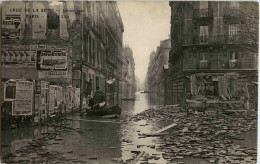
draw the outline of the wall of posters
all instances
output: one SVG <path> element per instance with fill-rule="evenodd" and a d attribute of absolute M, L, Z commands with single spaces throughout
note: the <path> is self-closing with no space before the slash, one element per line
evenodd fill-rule
<path fill-rule="evenodd" d="M 33 107 L 33 93 L 34 95 L 33 88 L 33 82 L 29 81 L 22 81 L 18 80 L 16 83 L 16 90 L 14 103 L 13 110 L 12 114 L 15 115 L 32 115 L 33 113 L 32 109 Z"/>

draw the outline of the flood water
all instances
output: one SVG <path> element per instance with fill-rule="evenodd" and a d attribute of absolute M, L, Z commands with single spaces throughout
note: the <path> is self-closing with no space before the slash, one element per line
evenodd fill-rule
<path fill-rule="evenodd" d="M 151 145 L 159 146 L 160 142 L 157 137 L 153 137 L 139 138 L 138 133 L 146 133 L 154 131 L 158 129 L 144 120 L 137 122 L 128 122 L 123 119 L 139 113 L 156 104 L 160 104 L 162 102 L 157 102 L 153 99 L 148 98 L 148 94 L 142 94 L 138 92 L 136 95 L 136 101 L 122 101 L 122 118 L 115 121 L 102 118 L 97 118 L 85 116 L 80 116 L 77 114 L 67 117 L 71 120 L 66 120 L 62 122 L 65 126 L 78 130 L 60 134 L 62 141 L 55 143 L 51 140 L 47 146 L 48 151 L 54 151 L 67 158 L 76 159 L 95 164 L 100 163 L 100 164 L 104 163 L 108 164 L 113 163 L 121 163 L 114 160 L 120 158 L 124 161 L 133 158 L 133 151 L 141 151 L 158 156 L 161 159 L 155 160 L 150 160 L 149 163 L 168 163 L 162 156 L 162 152 L 158 152 L 155 148 L 151 148 Z M 53 127 L 43 126 L 38 126 L 34 127 L 9 130 L 2 130 L 2 155 L 13 153 L 22 147 L 27 145 L 27 143 L 41 136 L 41 134 L 53 130 Z M 186 158 L 183 161 L 187 163 L 206 163 L 208 162 L 202 159 Z M 245 137 L 254 138 L 256 137 L 256 132 L 245 135 Z M 245 143 L 236 143 L 246 146 Z M 140 159 L 138 163 L 144 162 Z M 247 143 L 252 145 L 257 143 Z"/>

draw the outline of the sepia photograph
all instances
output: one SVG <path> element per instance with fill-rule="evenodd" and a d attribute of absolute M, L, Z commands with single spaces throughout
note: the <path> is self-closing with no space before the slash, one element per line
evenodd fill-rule
<path fill-rule="evenodd" d="M 137 1 L 67 0 L 4 0 L 0 2 L 1 16 L 1 102 L 0 163 L 9 164 L 19 163 L 26 164 L 75 164 L 79 163 L 98 164 L 256 164 L 258 153 L 258 105 L 259 1 Z"/>

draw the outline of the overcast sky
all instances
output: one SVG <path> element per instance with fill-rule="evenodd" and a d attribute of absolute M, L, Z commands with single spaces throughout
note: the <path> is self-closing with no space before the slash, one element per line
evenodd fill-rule
<path fill-rule="evenodd" d="M 170 29 L 170 7 L 168 1 L 147 2 L 127 1 L 118 1 L 118 5 L 123 22 L 124 26 L 123 40 L 124 44 L 128 44 L 132 49 L 135 62 L 135 74 L 140 80 L 142 82 L 144 81 L 147 70 L 149 60 L 149 56 L 152 51 L 157 49 L 157 46 L 159 46 L 161 40 L 169 39 Z"/>

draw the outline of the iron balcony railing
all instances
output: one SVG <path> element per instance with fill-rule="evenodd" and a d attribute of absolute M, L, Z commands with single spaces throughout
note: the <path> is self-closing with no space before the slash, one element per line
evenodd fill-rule
<path fill-rule="evenodd" d="M 213 18 L 213 9 L 211 8 L 205 8 L 203 9 L 194 9 L 193 14 L 193 18 L 197 19 L 200 18 Z"/>
<path fill-rule="evenodd" d="M 184 35 L 183 40 L 181 41 L 183 41 L 182 45 L 204 45 L 221 44 L 240 44 L 245 43 L 246 39 L 246 37 L 242 35 L 223 35 L 205 36 L 200 36 Z"/>

